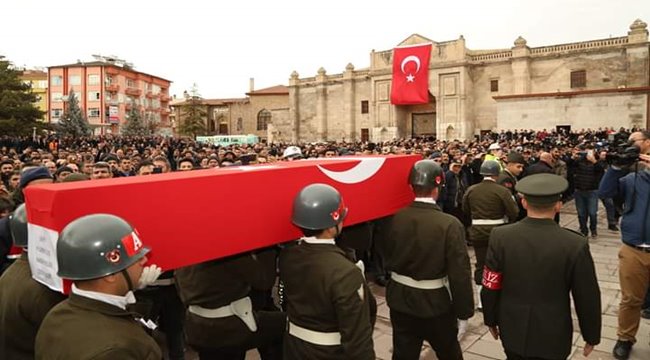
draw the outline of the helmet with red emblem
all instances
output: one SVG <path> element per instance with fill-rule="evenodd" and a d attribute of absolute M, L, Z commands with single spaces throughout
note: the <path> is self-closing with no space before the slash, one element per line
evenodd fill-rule
<path fill-rule="evenodd" d="M 409 178 L 409 184 L 415 188 L 427 189 L 432 190 L 437 187 L 441 187 L 444 183 L 444 171 L 440 165 L 432 160 L 420 160 L 414 164 L 411 170 Z"/>
<path fill-rule="evenodd" d="M 340 194 L 335 188 L 329 185 L 316 183 L 309 185 L 303 188 L 294 199 L 292 219 L 293 224 L 303 229 L 314 230 L 322 230 L 330 228 L 342 223 L 346 216 L 348 211 Z"/>
<path fill-rule="evenodd" d="M 58 276 L 64 279 L 73 280 L 85 280 L 96 279 L 123 271 L 143 258 L 151 250 L 144 246 L 133 227 L 122 218 L 107 214 L 94 214 L 81 217 L 68 224 L 60 234 L 57 245 Z"/>

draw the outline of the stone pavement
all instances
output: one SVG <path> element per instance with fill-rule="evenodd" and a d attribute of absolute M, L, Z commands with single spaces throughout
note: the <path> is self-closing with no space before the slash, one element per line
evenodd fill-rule
<path fill-rule="evenodd" d="M 590 246 L 596 269 L 601 292 L 602 308 L 602 331 L 601 342 L 590 355 L 588 359 L 614 359 L 611 353 L 616 340 L 617 312 L 621 296 L 619 286 L 617 253 L 620 247 L 620 233 L 615 233 L 608 230 L 604 209 L 600 203 L 599 212 L 598 239 L 590 239 Z M 483 324 L 482 314 L 477 312 L 469 321 L 468 330 L 461 343 L 465 359 L 470 360 L 499 359 L 506 359 L 500 342 L 492 338 L 487 329 Z M 370 284 L 376 297 L 378 305 L 377 320 L 373 337 L 377 359 L 387 360 L 392 358 L 392 332 L 389 316 L 389 310 L 386 304 L 384 288 Z M 642 319 L 637 337 L 638 341 L 631 353 L 630 360 L 650 360 L 650 320 Z M 579 228 L 576 211 L 572 201 L 566 205 L 562 212 L 561 219 L 561 225 L 578 231 Z M 584 359 L 582 352 L 585 343 L 579 333 L 575 331 L 573 350 L 569 359 Z M 421 359 L 431 360 L 436 358 L 435 354 L 426 342 L 422 350 Z M 249 351 L 245 360 L 255 360 L 260 358 L 256 351 Z M 574 329 L 578 331 L 579 327 L 574 313 Z M 190 359 L 197 359 L 196 355 L 192 353 L 185 358 Z M 470 249 L 470 255 L 474 264 L 473 251 Z"/>

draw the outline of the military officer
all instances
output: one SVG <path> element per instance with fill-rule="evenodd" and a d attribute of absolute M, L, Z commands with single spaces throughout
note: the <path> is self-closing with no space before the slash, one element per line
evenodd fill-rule
<path fill-rule="evenodd" d="M 263 360 L 274 359 L 282 359 L 282 344 L 283 334 L 286 327 L 286 314 L 278 311 L 258 311 L 254 309 L 250 294 L 252 289 L 265 291 L 273 287 L 277 275 L 276 264 L 276 251 L 271 249 L 235 255 L 228 258 L 213 260 L 175 270 L 176 284 L 180 297 L 187 309 L 185 320 L 185 329 L 188 343 L 196 349 L 201 360 L 223 359 L 244 359 L 246 351 L 250 349 L 257 349 Z"/>
<path fill-rule="evenodd" d="M 134 289 L 146 287 L 160 275 L 161 269 L 154 265 L 146 266 L 148 247 L 144 246 L 135 229 L 120 217 L 106 214 L 93 214 L 76 219 L 64 228 L 57 242 L 58 277 L 73 281 L 70 297 L 57 305 L 46 316 L 37 335 L 35 344 L 36 360 L 79 359 L 109 359 L 158 360 L 162 358 L 161 350 L 153 339 L 146 332 L 126 306 L 135 303 Z"/>
<path fill-rule="evenodd" d="M 507 163 L 505 169 L 502 171 L 497 179 L 497 183 L 504 186 L 510 190 L 517 203 L 519 210 L 519 215 L 516 220 L 524 219 L 525 215 L 525 210 L 521 204 L 521 201 L 517 195 L 515 188 L 518 180 L 524 169 L 525 161 L 523 155 L 517 152 L 510 152 L 507 156 Z"/>
<path fill-rule="evenodd" d="M 569 185 L 563 177 L 552 174 L 539 174 L 526 177 L 517 184 L 516 190 L 524 195 L 523 203 L 528 212 L 528 217 L 517 223 L 497 228 L 492 231 L 483 274 L 483 288 L 482 292 L 484 320 L 496 340 L 500 337 L 508 359 L 566 359 L 570 354 L 572 344 L 573 324 L 571 313 L 570 298 L 573 298 L 581 333 L 586 343 L 583 353 L 586 357 L 600 341 L 601 317 L 600 293 L 587 239 L 579 233 L 562 228 L 553 221 L 555 213 L 561 211 L 561 195 Z"/>
<path fill-rule="evenodd" d="M 323 184 L 312 184 L 302 189 L 294 200 L 292 222 L 302 230 L 304 236 L 297 243 L 282 250 L 279 263 L 280 272 L 288 305 L 288 333 L 285 337 L 284 348 L 285 359 L 326 359 L 375 360 L 372 337 L 375 317 L 375 300 L 364 278 L 362 270 L 351 261 L 337 244 L 336 239 L 341 232 L 344 220 L 348 211 L 339 192 L 331 186 Z"/>
<path fill-rule="evenodd" d="M 393 329 L 393 359 L 419 359 L 423 341 L 427 341 L 435 351 L 438 359 L 463 359 L 458 340 L 466 329 L 467 321 L 474 313 L 471 269 L 465 241 L 465 229 L 458 219 L 442 212 L 436 201 L 444 181 L 443 169 L 431 160 L 423 160 L 415 163 L 410 173 L 409 181 L 416 197 L 414 202 L 394 215 L 381 230 L 380 247 L 386 259 L 386 269 L 392 273 L 387 286 L 386 297 Z"/>
<path fill-rule="evenodd" d="M 476 257 L 476 266 L 474 274 L 474 280 L 477 287 L 477 293 L 480 293 L 482 277 L 482 271 L 488 246 L 490 233 L 494 227 L 515 221 L 519 214 L 518 206 L 510 191 L 496 182 L 500 172 L 499 164 L 492 160 L 486 160 L 481 165 L 480 174 L 484 176 L 483 181 L 470 187 L 463 198 L 463 211 L 471 217 L 471 225 L 469 231 L 469 236 L 474 248 Z M 478 297 L 478 308 L 481 309 L 481 301 Z"/>
<path fill-rule="evenodd" d="M 34 344 L 37 332 L 46 314 L 57 304 L 66 298 L 63 294 L 51 290 L 46 286 L 33 279 L 27 254 L 27 221 L 25 204 L 21 204 L 9 217 L 10 232 L 15 246 L 23 249 L 22 254 L 7 270 L 0 279 L 0 359 L 34 360 Z"/>

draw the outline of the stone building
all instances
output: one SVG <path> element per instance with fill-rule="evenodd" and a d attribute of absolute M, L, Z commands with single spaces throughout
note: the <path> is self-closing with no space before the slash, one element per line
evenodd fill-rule
<path fill-rule="evenodd" d="M 253 90 L 253 84 L 251 79 L 251 89 L 245 98 L 219 99 L 200 99 L 199 103 L 206 114 L 205 121 L 206 135 L 244 135 L 253 134 L 272 141 L 274 136 L 282 136 L 283 134 L 274 131 L 272 123 L 286 117 L 288 113 L 288 90 L 286 86 L 280 85 L 258 90 Z M 171 118 L 175 127 L 179 126 L 184 118 L 189 101 L 184 99 L 171 102 Z"/>
<path fill-rule="evenodd" d="M 648 126 L 650 101 L 650 62 L 647 23 L 637 19 L 631 26 L 627 36 L 531 48 L 523 37 L 516 38 L 512 48 L 485 50 L 469 50 L 463 37 L 451 41 L 437 42 L 416 34 L 410 36 L 397 46 L 431 43 L 432 47 L 429 69 L 429 103 L 421 105 L 395 106 L 390 103 L 390 93 L 393 50 L 371 51 L 369 68 L 359 69 L 348 63 L 343 73 L 330 75 L 321 67 L 315 77 L 300 78 L 294 71 L 289 80 L 287 106 L 268 107 L 272 115 L 267 135 L 276 141 L 367 140 L 378 141 L 404 137 L 433 135 L 441 139 L 466 139 L 485 131 L 516 128 L 549 129 L 559 127 L 582 128 Z M 257 107 L 249 116 L 254 120 Z"/>

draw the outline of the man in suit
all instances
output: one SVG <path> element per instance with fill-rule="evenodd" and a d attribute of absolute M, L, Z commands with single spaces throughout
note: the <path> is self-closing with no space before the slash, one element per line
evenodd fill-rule
<path fill-rule="evenodd" d="M 572 345 L 573 325 L 571 314 L 570 298 L 573 298 L 581 332 L 586 343 L 583 353 L 586 357 L 600 341 L 601 317 L 600 292 L 587 239 L 578 233 L 561 227 L 553 221 L 555 213 L 561 211 L 561 195 L 569 185 L 565 178 L 552 174 L 539 174 L 526 177 L 517 184 L 516 190 L 524 195 L 523 204 L 529 216 L 517 223 L 496 228 L 492 231 L 483 274 L 483 288 L 481 294 L 483 304 L 484 321 L 495 339 L 501 338 L 508 359 L 566 359 L 570 354 Z"/>

